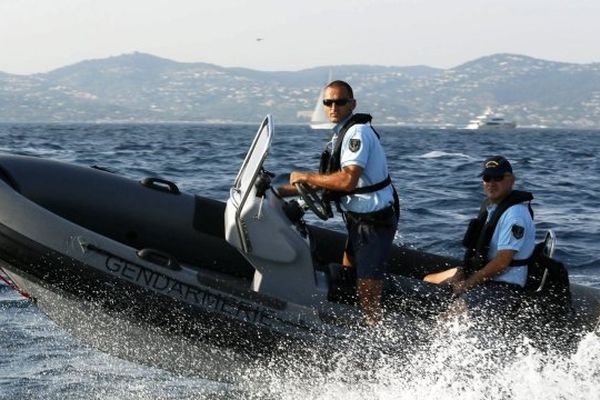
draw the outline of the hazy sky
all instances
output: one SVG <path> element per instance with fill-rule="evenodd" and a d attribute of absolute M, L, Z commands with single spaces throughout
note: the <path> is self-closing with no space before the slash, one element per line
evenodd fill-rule
<path fill-rule="evenodd" d="M 101 58 L 139 51 L 183 62 L 206 62 L 226 66 L 237 66 L 263 70 L 296 70 L 318 66 L 339 64 L 418 65 L 449 68 L 482 56 L 502 52 L 522 54 L 550 60 L 581 63 L 600 62 L 600 0 L 276 0 L 0 0 L 0 71 L 21 74 L 44 72 L 86 59 Z"/>

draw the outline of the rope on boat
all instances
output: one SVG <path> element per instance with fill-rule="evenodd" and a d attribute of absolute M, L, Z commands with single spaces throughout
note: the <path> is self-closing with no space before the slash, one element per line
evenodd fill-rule
<path fill-rule="evenodd" d="M 2 281 L 8 286 L 14 290 L 22 296 L 27 299 L 31 299 L 31 295 L 26 292 L 18 287 L 14 282 L 12 282 L 6 273 L 3 268 L 0 267 L 0 281 Z"/>

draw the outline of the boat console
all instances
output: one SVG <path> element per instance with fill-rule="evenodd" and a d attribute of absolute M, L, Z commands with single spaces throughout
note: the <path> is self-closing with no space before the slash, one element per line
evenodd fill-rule
<path fill-rule="evenodd" d="M 309 232 L 302 218 L 303 211 L 298 206 L 283 199 L 271 186 L 271 174 L 263 168 L 273 138 L 273 128 L 271 116 L 267 116 L 261 125 L 244 160 L 231 189 L 225 212 L 225 239 L 232 245 L 248 260 L 255 269 L 252 285 L 252 290 L 266 295 L 273 296 L 304 306 L 314 306 L 327 300 L 329 284 L 326 272 L 314 270 Z"/>

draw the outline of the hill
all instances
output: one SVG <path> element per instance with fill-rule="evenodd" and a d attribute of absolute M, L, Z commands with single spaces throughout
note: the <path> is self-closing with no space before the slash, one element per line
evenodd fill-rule
<path fill-rule="evenodd" d="M 443 126 L 463 126 L 487 107 L 517 120 L 520 126 L 545 126 L 563 128 L 600 128 L 600 64 L 571 64 L 542 60 L 520 55 L 500 54 L 483 57 L 449 69 L 437 69 L 424 66 L 392 67 L 361 65 L 326 66 L 298 71 L 265 72 L 241 68 L 227 68 L 205 63 L 182 63 L 142 53 L 133 53 L 108 58 L 84 61 L 43 74 L 19 75 L 0 73 L 0 122 L 208 122 L 255 123 L 268 113 L 273 114 L 277 123 L 305 123 L 331 70 L 335 79 L 347 80 L 355 89 L 359 111 L 370 112 L 377 123 Z"/>

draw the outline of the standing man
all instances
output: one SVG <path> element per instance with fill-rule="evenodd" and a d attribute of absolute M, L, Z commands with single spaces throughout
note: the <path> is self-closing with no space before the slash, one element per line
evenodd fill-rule
<path fill-rule="evenodd" d="M 439 273 L 426 276 L 424 280 L 433 283 L 449 283 L 455 294 L 461 296 L 466 302 L 469 308 L 481 308 L 493 312 L 510 311 L 519 305 L 528 274 L 528 260 L 534 252 L 536 231 L 533 219 L 533 212 L 529 203 L 534 197 L 528 192 L 513 190 L 515 179 L 511 165 L 507 159 L 501 156 L 495 156 L 485 160 L 481 174 L 483 187 L 486 198 L 482 204 L 478 218 L 472 220 L 463 240 L 466 249 L 464 266 Z"/>
<path fill-rule="evenodd" d="M 324 197 L 335 201 L 345 220 L 348 231 L 348 236 L 342 262 L 343 268 L 355 268 L 357 276 L 357 292 L 360 306 L 367 324 L 371 326 L 379 323 L 382 317 L 381 301 L 383 276 L 386 271 L 386 261 L 389 255 L 397 227 L 399 208 L 396 195 L 390 179 L 386 158 L 378 136 L 370 124 L 371 116 L 366 114 L 353 114 L 356 104 L 352 89 L 348 83 L 337 80 L 328 84 L 324 90 L 323 105 L 330 121 L 335 124 L 333 137 L 322 159 L 320 172 L 292 172 L 290 176 L 290 184 L 284 187 L 285 194 L 290 194 L 294 184 L 303 183 L 324 190 Z"/>

